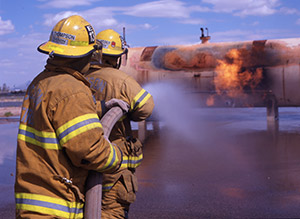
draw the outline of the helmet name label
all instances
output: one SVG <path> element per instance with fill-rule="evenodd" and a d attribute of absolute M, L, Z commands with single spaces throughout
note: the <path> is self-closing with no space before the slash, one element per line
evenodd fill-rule
<path fill-rule="evenodd" d="M 54 31 L 52 31 L 52 37 L 58 38 L 62 38 L 69 39 L 74 41 L 76 37 L 75 35 L 68 34 L 66 33 Z"/>
<path fill-rule="evenodd" d="M 68 45 L 68 40 L 56 37 L 52 37 L 51 40 L 54 44 L 55 43 L 63 45 Z"/>
<path fill-rule="evenodd" d="M 95 33 L 93 27 L 90 25 L 86 25 L 85 27 L 88 33 L 89 39 L 89 44 L 91 44 L 95 43 Z"/>
<path fill-rule="evenodd" d="M 102 43 L 102 47 L 108 49 L 109 46 L 111 42 L 109 41 L 100 39 L 99 41 Z"/>
<path fill-rule="evenodd" d="M 63 45 L 68 45 L 68 40 L 75 40 L 76 36 L 69 34 L 61 32 L 56 31 L 52 31 L 51 36 L 51 41 L 58 44 Z"/>

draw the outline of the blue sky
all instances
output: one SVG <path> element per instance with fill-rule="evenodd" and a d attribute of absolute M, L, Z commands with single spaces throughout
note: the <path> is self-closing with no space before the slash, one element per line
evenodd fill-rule
<path fill-rule="evenodd" d="M 33 79 L 37 74 L 43 70 L 47 56 L 38 52 L 36 48 L 42 43 L 48 40 L 52 27 L 61 19 L 72 14 L 79 14 L 92 24 L 97 33 L 106 28 L 112 28 L 122 34 L 122 27 L 126 27 L 126 41 L 132 47 L 166 45 L 192 44 L 199 43 L 200 27 L 208 27 L 212 42 L 245 41 L 267 39 L 296 38 L 300 37 L 300 1 L 296 0 L 189 0 L 185 1 L 177 0 L 161 0 L 155 1 L 135 0 L 131 1 L 117 0 L 112 1 L 106 0 L 0 0 L 0 87 L 5 83 L 10 87 L 20 87 L 27 82 Z"/>

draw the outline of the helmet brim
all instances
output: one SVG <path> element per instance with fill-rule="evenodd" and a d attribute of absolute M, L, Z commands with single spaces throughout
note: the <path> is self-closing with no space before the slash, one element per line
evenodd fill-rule
<path fill-rule="evenodd" d="M 127 49 L 122 50 L 124 51 L 119 51 L 103 48 L 102 49 L 102 54 L 107 55 L 116 56 L 120 56 L 128 51 L 127 50 Z"/>
<path fill-rule="evenodd" d="M 94 45 L 84 46 L 66 46 L 54 43 L 50 41 L 49 41 L 42 44 L 38 47 L 38 51 L 42 53 L 49 54 L 51 54 L 55 56 L 71 58 L 78 58 L 86 56 L 90 54 L 95 51 Z"/>

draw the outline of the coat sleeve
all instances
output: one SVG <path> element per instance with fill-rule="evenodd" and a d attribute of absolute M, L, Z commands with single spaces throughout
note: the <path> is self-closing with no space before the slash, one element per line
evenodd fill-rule
<path fill-rule="evenodd" d="M 122 161 L 122 154 L 118 147 L 112 144 L 104 138 L 102 126 L 96 113 L 95 103 L 91 97 L 85 93 L 78 93 L 61 100 L 53 111 L 53 124 L 57 137 L 62 148 L 63 148 L 73 164 L 73 165 L 87 169 L 107 173 L 115 172 L 119 167 Z"/>
<path fill-rule="evenodd" d="M 152 113 L 154 107 L 154 103 L 152 95 L 140 86 L 131 76 L 127 77 L 123 84 L 122 92 L 121 95 L 127 99 L 129 103 L 130 107 L 129 111 L 130 119 L 134 121 L 141 121 L 147 119 Z"/>

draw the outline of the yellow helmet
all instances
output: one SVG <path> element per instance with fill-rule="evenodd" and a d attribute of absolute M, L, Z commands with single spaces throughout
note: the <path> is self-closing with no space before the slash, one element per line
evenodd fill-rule
<path fill-rule="evenodd" d="M 126 52 L 126 49 L 124 48 L 123 39 L 120 34 L 119 34 L 115 31 L 111 29 L 107 29 L 102 31 L 97 34 L 96 39 L 102 43 L 102 54 L 107 55 L 119 56 Z"/>
<path fill-rule="evenodd" d="M 68 17 L 61 20 L 56 24 L 52 30 L 49 41 L 42 44 L 38 47 L 38 51 L 56 56 L 66 57 L 73 58 L 77 58 L 85 56 L 95 51 L 95 32 L 92 26 L 85 19 L 78 15 L 74 15 L 69 17 Z"/>

